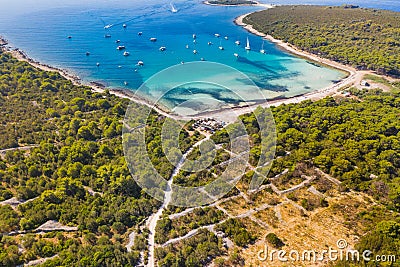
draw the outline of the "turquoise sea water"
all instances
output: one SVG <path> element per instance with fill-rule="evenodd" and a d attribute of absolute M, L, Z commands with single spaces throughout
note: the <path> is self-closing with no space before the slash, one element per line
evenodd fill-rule
<path fill-rule="evenodd" d="M 264 92 L 268 98 L 297 95 L 326 87 L 344 77 L 345 73 L 332 69 L 318 66 L 284 52 L 269 42 L 264 42 L 265 55 L 259 52 L 263 43 L 262 39 L 233 24 L 234 18 L 242 14 L 260 10 L 260 7 L 225 7 L 207 6 L 198 1 L 174 1 L 174 6 L 178 9 L 178 13 L 171 12 L 170 3 L 165 1 L 119 1 L 115 0 L 102 2 L 84 1 L 80 3 L 73 1 L 68 4 L 52 2 L 30 6 L 31 2 L 9 4 L 0 14 L 0 34 L 6 37 L 12 45 L 26 51 L 32 58 L 51 65 L 69 70 L 87 82 L 97 81 L 114 88 L 119 87 L 134 90 L 150 77 L 159 71 L 182 62 L 188 62 L 204 60 L 228 65 L 248 75 Z M 125 46 L 130 55 L 123 57 L 123 52 L 116 49 L 119 44 Z M 252 50 L 247 52 L 244 48 L 248 36 Z M 139 60 L 145 62 L 143 67 L 136 66 Z M 160 46 L 165 46 L 167 51 L 159 52 Z M 158 38 L 156 42 L 149 42 L 150 37 Z M 240 46 L 235 44 L 236 39 L 242 42 Z M 104 26 L 110 24 L 114 25 L 106 30 Z M 196 34 L 196 43 L 193 43 L 193 34 Z M 222 37 L 216 38 L 214 33 L 219 33 Z M 184 74 L 190 79 L 190 71 Z M 112 38 L 104 38 L 107 33 Z M 140 37 L 137 32 L 144 32 Z M 239 58 L 234 57 L 234 53 L 238 54 Z M 224 50 L 217 49 L 223 45 Z M 91 52 L 88 57 L 85 52 Z M 117 45 L 116 40 L 122 41 Z M 194 55 L 193 50 L 199 51 Z"/>

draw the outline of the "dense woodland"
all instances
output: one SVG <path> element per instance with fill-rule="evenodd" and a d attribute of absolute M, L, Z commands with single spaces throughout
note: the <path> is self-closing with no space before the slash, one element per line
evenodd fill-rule
<path fill-rule="evenodd" d="M 165 248 L 156 248 L 156 257 L 159 262 L 159 266 L 205 266 L 213 259 L 223 253 L 222 248 L 222 243 L 220 238 L 218 238 L 212 233 L 202 228 L 197 235 L 191 238 L 187 239 L 183 241 L 177 246 L 170 245 Z"/>
<path fill-rule="evenodd" d="M 128 253 L 124 247 L 129 230 L 134 228 L 155 211 L 160 204 L 141 190 L 129 173 L 122 151 L 122 120 L 129 101 L 108 94 L 94 93 L 87 87 L 74 85 L 57 74 L 38 70 L 26 63 L 15 60 L 9 54 L 1 53 L 0 58 L 0 139 L 0 150 L 9 149 L 0 160 L 0 200 L 16 197 L 21 200 L 35 199 L 14 209 L 7 205 L 0 207 L 0 266 L 13 266 L 38 258 L 56 255 L 60 256 L 47 262 L 43 266 L 134 266 L 139 258 L 138 250 Z M 353 90 L 354 98 L 327 98 L 314 102 L 309 101 L 271 108 L 276 121 L 277 137 L 276 159 L 267 177 L 272 177 L 288 168 L 290 178 L 300 163 L 309 168 L 318 168 L 343 182 L 344 190 L 351 189 L 369 194 L 395 214 L 400 211 L 400 92 L 385 93 L 380 90 L 360 91 Z M 200 230 L 199 234 L 174 246 L 170 245 L 156 251 L 157 259 L 165 266 L 202 266 L 226 252 L 222 247 L 221 239 L 206 230 Z M 399 221 L 393 220 L 392 214 L 386 221 L 384 217 L 375 218 L 376 226 L 366 235 L 362 237 L 358 246 L 382 253 L 399 251 L 400 234 Z M 166 241 L 165 237 L 181 236 L 190 230 L 226 218 L 220 212 L 208 208 L 199 210 L 172 223 L 167 217 L 159 221 L 157 242 L 162 243 Z M 165 118 L 152 112 L 148 123 L 148 146 L 151 159 L 159 171 L 164 170 L 164 177 L 169 177 L 172 170 L 164 155 L 157 149 L 149 149 L 159 145 L 159 127 Z M 217 228 L 233 240 L 236 246 L 242 247 L 257 239 L 240 221 L 228 220 Z M 251 164 L 255 166 L 262 155 L 262 143 L 255 115 L 249 114 L 241 117 L 251 137 Z M 78 231 L 70 233 L 52 232 L 42 235 L 28 233 L 49 220 L 56 220 L 66 225 L 78 227 Z M 179 147 L 184 151 L 202 137 L 197 134 L 182 132 Z M 226 130 L 221 130 L 212 139 L 227 148 Z M 243 261 L 235 251 L 230 257 L 231 264 L 242 265 Z M 189 184 L 202 184 L 203 176 L 194 176 Z M 147 247 L 143 238 L 139 238 L 140 243 L 135 244 L 134 250 Z M 28 231 L 24 236 L 4 235 L 12 231 Z M 12 148 L 31 146 L 27 151 Z M 141 115 L 143 107 L 136 105 L 137 112 Z M 20 243 L 25 249 L 24 253 L 18 250 Z M 179 177 L 181 184 L 185 184 L 183 177 Z M 219 164 L 222 160 L 216 160 L 213 164 Z M 89 189 L 99 193 L 89 193 Z"/>
<path fill-rule="evenodd" d="M 0 57 L 0 143 L 1 149 L 6 149 L 34 145 L 30 150 L 11 150 L 6 152 L 4 158 L 0 159 L 0 200 L 8 199 L 13 196 L 21 200 L 35 199 L 28 203 L 20 205 L 15 211 L 9 206 L 0 206 L 0 233 L 4 234 L 13 231 L 31 231 L 49 220 L 56 220 L 65 225 L 78 226 L 78 232 L 69 234 L 57 233 L 50 233 L 41 237 L 29 234 L 22 237 L 2 236 L 0 243 L 0 266 L 14 266 L 33 259 L 59 254 L 58 258 L 48 262 L 45 266 L 114 266 L 134 265 L 139 256 L 137 252 L 127 253 L 125 246 L 127 229 L 133 227 L 152 214 L 159 203 L 140 190 L 129 173 L 122 150 L 121 139 L 122 121 L 128 101 L 108 94 L 92 93 L 89 87 L 74 86 L 58 74 L 38 70 L 26 63 L 15 60 L 8 54 L 2 53 Z M 17 243 L 24 245 L 26 252 L 18 252 Z M 99 194 L 89 193 L 88 187 Z"/>
<path fill-rule="evenodd" d="M 244 22 L 252 25 L 256 29 L 293 45 L 299 48 L 345 64 L 351 65 L 359 69 L 367 69 L 374 70 L 380 73 L 395 76 L 400 76 L 400 13 L 396 12 L 380 10 L 359 8 L 349 8 L 349 6 L 336 7 L 316 6 L 302 6 L 278 6 L 274 8 L 251 14 L 245 18 Z"/>

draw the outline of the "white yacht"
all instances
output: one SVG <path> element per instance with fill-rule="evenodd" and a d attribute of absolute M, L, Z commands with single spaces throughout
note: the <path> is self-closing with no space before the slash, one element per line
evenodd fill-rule
<path fill-rule="evenodd" d="M 240 45 L 241 44 L 239 40 L 235 41 L 236 46 L 237 45 Z"/>
<path fill-rule="evenodd" d="M 123 26 L 122 24 L 123 28 L 127 28 L 127 24 L 123 24 Z"/>
<path fill-rule="evenodd" d="M 192 38 L 193 36 L 193 39 L 195 39 L 197 38 L 196 34 L 193 34 Z"/>
<path fill-rule="evenodd" d="M 197 50 L 193 50 L 193 54 L 197 54 L 199 52 Z"/>
<path fill-rule="evenodd" d="M 127 48 L 124 46 L 119 46 L 115 49 L 119 50 L 123 50 Z"/>
<path fill-rule="evenodd" d="M 138 35 L 141 36 L 142 36 L 143 32 L 138 32 Z"/>
<path fill-rule="evenodd" d="M 151 38 L 150 39 L 151 42 L 156 42 L 157 40 L 158 39 L 153 37 Z"/>
<path fill-rule="evenodd" d="M 220 38 L 220 34 L 217 33 L 213 35 L 218 38 L 219 36 Z"/>
<path fill-rule="evenodd" d="M 250 43 L 248 37 L 247 38 L 247 43 L 245 49 L 247 50 L 251 50 L 250 45 Z"/>
<path fill-rule="evenodd" d="M 122 54 L 125 56 L 129 56 L 130 54 L 130 53 L 126 51 Z"/>
<path fill-rule="evenodd" d="M 212 42 L 208 42 L 209 47 L 210 45 L 214 45 L 213 44 Z"/>
<path fill-rule="evenodd" d="M 237 59 L 239 56 L 239 54 L 238 53 L 234 53 L 234 55 Z"/>
<path fill-rule="evenodd" d="M 165 48 L 167 47 L 163 46 L 159 48 L 159 51 L 165 51 L 167 49 Z"/>
<path fill-rule="evenodd" d="M 260 48 L 260 53 L 263 54 L 267 53 L 266 52 L 264 49 L 264 41 L 263 39 L 261 50 Z"/>
<path fill-rule="evenodd" d="M 139 66 L 143 66 L 144 64 L 144 62 L 142 61 L 138 61 L 137 65 Z"/>

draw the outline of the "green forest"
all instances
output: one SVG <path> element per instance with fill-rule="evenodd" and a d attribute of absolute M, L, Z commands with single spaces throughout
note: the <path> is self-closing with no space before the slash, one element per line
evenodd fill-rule
<path fill-rule="evenodd" d="M 45 266 L 133 266 L 139 260 L 138 252 L 127 253 L 124 246 L 128 229 L 133 228 L 155 211 L 159 203 L 140 190 L 130 174 L 123 155 L 121 141 L 122 120 L 129 101 L 109 94 L 93 93 L 89 87 L 75 86 L 57 73 L 41 71 L 24 62 L 20 62 L 3 52 L 0 56 L 0 140 L 0 149 L 10 149 L 0 160 L 0 200 L 8 199 L 14 196 L 21 200 L 35 199 L 14 209 L 9 206 L 0 206 L 0 266 L 15 266 L 37 258 L 48 257 L 57 254 L 58 258 L 47 262 Z M 48 220 L 56 220 L 65 225 L 78 227 L 78 231 L 73 233 L 50 233 L 43 235 L 35 235 L 30 232 Z M 25 236 L 3 235 L 12 231 L 25 231 Z M 23 244 L 26 251 L 22 253 L 18 249 L 17 244 Z M 31 146 L 31 150 L 20 150 L 11 148 Z"/>
<path fill-rule="evenodd" d="M 59 255 L 41 266 L 135 266 L 140 258 L 139 250 L 146 249 L 145 233 L 139 237 L 130 253 L 125 248 L 128 234 L 156 211 L 161 204 L 141 190 L 130 174 L 123 153 L 121 133 L 123 120 L 129 101 L 112 95 L 108 92 L 96 93 L 86 86 L 76 86 L 56 73 L 38 70 L 27 63 L 18 61 L 6 52 L 0 55 L 0 149 L 3 153 L 0 159 L 0 201 L 15 197 L 20 200 L 33 200 L 13 208 L 8 205 L 0 205 L 0 266 L 15 266 L 35 259 Z M 288 178 L 295 172 L 300 164 L 306 168 L 318 168 L 343 182 L 343 191 L 352 190 L 368 194 L 386 208 L 387 217 L 358 214 L 356 219 L 367 220 L 374 225 L 358 244 L 359 248 L 369 248 L 375 253 L 398 253 L 400 241 L 400 185 L 400 95 L 399 91 L 363 90 L 351 89 L 354 98 L 327 98 L 314 102 L 309 100 L 301 103 L 272 107 L 277 133 L 276 157 L 267 176 L 271 178 L 289 168 Z M 179 243 L 156 249 L 156 256 L 161 266 L 203 266 L 215 258 L 227 253 L 220 238 L 205 229 L 200 229 L 196 235 Z M 156 242 L 161 244 L 172 238 L 186 234 L 192 229 L 227 219 L 225 215 L 213 208 L 201 208 L 174 221 L 164 216 L 157 226 Z M 169 177 L 172 171 L 170 164 L 158 147 L 160 143 L 160 126 L 166 118 L 153 112 L 146 123 L 148 129 L 147 144 L 151 160 L 164 177 Z M 258 239 L 240 221 L 229 219 L 216 228 L 231 238 L 237 247 L 244 247 Z M 264 156 L 260 130 L 256 120 L 257 112 L 240 117 L 251 137 L 250 163 L 254 166 Z M 35 228 L 50 220 L 55 220 L 65 225 L 77 227 L 78 231 L 35 234 Z M 184 130 L 180 137 L 180 150 L 185 151 L 202 137 L 197 133 L 189 133 Z M 191 177 L 186 181 L 183 173 L 176 178 L 180 184 L 200 184 L 211 177 L 200 175 Z M 228 149 L 226 130 L 220 130 L 211 139 Z M 229 254 L 231 265 L 242 266 L 244 262 L 236 250 Z M 221 152 L 212 164 L 217 165 L 229 157 Z M 132 104 L 138 114 L 142 114 L 146 108 Z M 243 179 L 247 181 L 251 175 L 245 174 Z M 25 250 L 18 249 L 22 244 Z M 191 156 L 196 157 L 198 150 Z"/>
<path fill-rule="evenodd" d="M 257 30 L 289 43 L 301 49 L 341 63 L 352 65 L 358 69 L 365 69 L 374 70 L 381 74 L 385 74 L 393 76 L 400 76 L 400 13 L 389 11 L 344 6 L 340 7 L 318 6 L 300 5 L 302 6 L 278 6 L 274 8 L 254 13 L 244 18 L 244 22 L 252 25 Z"/>

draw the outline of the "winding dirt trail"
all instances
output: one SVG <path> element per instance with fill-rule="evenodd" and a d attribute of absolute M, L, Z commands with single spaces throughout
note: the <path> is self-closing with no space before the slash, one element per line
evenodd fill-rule
<path fill-rule="evenodd" d="M 19 150 L 24 151 L 28 151 L 33 148 L 40 146 L 38 145 L 28 145 L 24 146 L 15 148 L 12 148 L 0 150 L 0 157 L 3 158 L 4 158 L 7 152 L 11 151 L 15 151 Z"/>
<path fill-rule="evenodd" d="M 159 210 L 149 218 L 148 223 L 147 221 L 148 228 L 150 232 L 148 240 L 149 250 L 148 267 L 152 267 L 155 266 L 155 259 L 154 255 L 155 247 L 155 237 L 156 231 L 155 231 L 157 223 L 166 207 L 168 206 L 171 201 L 172 195 L 172 186 L 174 177 L 178 175 L 188 155 L 192 152 L 194 148 L 198 146 L 205 141 L 210 139 L 206 137 L 195 144 L 184 154 L 175 168 L 170 178 L 167 183 L 167 190 L 166 190 L 163 203 Z"/>

